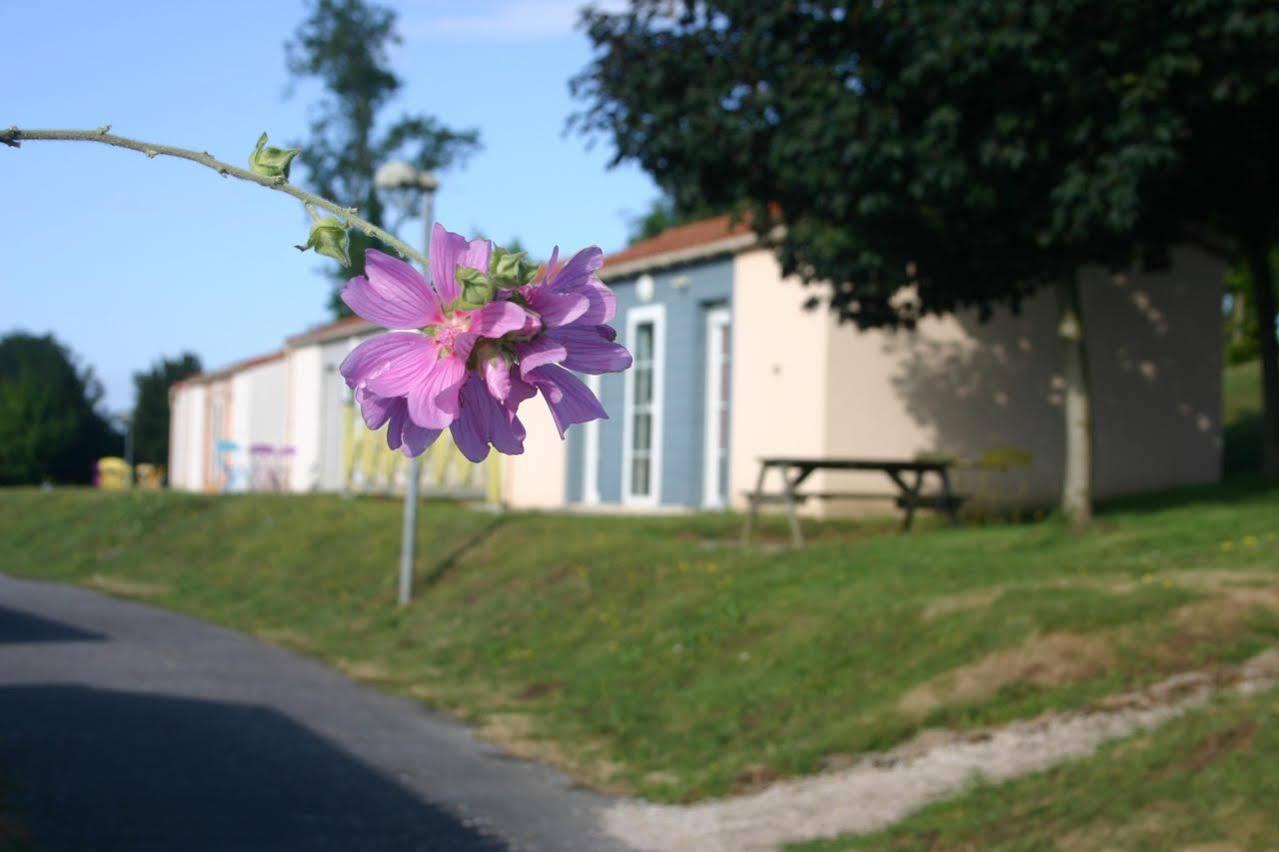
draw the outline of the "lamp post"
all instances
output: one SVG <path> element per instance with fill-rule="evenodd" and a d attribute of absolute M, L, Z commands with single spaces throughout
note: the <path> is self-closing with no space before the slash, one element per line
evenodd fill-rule
<path fill-rule="evenodd" d="M 379 189 L 398 194 L 409 204 L 415 195 L 421 193 L 425 252 L 429 254 L 430 239 L 433 222 L 433 204 L 438 182 L 432 173 L 420 170 L 408 163 L 401 161 L 391 161 L 379 167 L 375 174 L 374 184 Z M 416 515 L 421 464 L 420 455 L 410 459 L 404 500 L 401 555 L 399 573 L 398 604 L 405 605 L 411 600 L 415 545 Z M 423 270 L 424 274 L 429 275 L 429 270 Z"/>
<path fill-rule="evenodd" d="M 134 468 L 134 434 L 133 429 L 134 411 L 126 411 L 116 414 L 113 419 L 124 429 L 124 455 L 128 470 L 128 485 L 131 489 L 135 483 Z"/>

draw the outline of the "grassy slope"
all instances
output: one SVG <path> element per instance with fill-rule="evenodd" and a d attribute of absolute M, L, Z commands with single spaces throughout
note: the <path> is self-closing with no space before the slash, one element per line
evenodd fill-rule
<path fill-rule="evenodd" d="M 1193 666 L 1238 660 L 1279 641 L 1279 487 L 1240 483 L 1114 505 L 1083 539 L 1054 522 L 892 534 L 883 524 L 815 527 L 815 544 L 798 553 L 740 552 L 731 545 L 738 523 L 732 517 L 628 518 L 511 514 L 500 518 L 434 503 L 422 515 L 419 600 L 403 611 L 393 607 L 399 505 L 377 499 L 14 491 L 0 494 L 0 568 L 15 573 L 83 583 L 198 614 L 328 659 L 354 675 L 431 701 L 472 720 L 524 753 L 557 761 L 588 782 L 630 788 L 655 798 L 685 800 L 720 793 L 773 776 L 814 771 L 828 755 L 888 746 L 923 726 L 984 724 L 1074 705 Z"/>
<path fill-rule="evenodd" d="M 1279 690 L 1256 696 L 1227 698 L 1157 730 L 1103 748 L 1096 756 L 1001 785 L 981 785 L 956 799 L 933 806 L 883 832 L 860 838 L 798 845 L 804 852 L 832 852 L 836 850 L 1004 850 L 1141 850 L 1196 849 L 1229 852 L 1233 850 L 1274 850 L 1279 842 L 1279 761 Z"/>

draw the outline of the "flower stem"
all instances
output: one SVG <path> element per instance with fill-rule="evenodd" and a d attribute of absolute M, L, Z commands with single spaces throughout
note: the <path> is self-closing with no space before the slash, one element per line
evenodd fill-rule
<path fill-rule="evenodd" d="M 139 152 L 149 157 L 166 156 L 188 160 L 210 168 L 225 177 L 231 176 L 288 194 L 304 202 L 332 213 L 352 227 L 388 245 L 404 257 L 413 259 L 425 268 L 428 263 L 427 258 L 391 234 L 356 215 L 356 209 L 345 207 L 303 190 L 280 177 L 270 178 L 218 160 L 209 153 L 151 143 L 111 134 L 108 125 L 94 130 L 26 130 L 15 127 L 0 130 L 0 144 L 17 148 L 23 141 L 73 141 L 94 142 Z"/>

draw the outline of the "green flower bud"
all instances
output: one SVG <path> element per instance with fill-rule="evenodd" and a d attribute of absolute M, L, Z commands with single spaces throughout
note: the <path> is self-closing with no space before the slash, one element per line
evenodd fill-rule
<path fill-rule="evenodd" d="M 461 295 L 458 301 L 458 306 L 467 309 L 476 309 L 482 307 L 492 301 L 496 294 L 497 287 L 491 279 L 479 270 L 459 265 L 456 269 L 456 279 L 461 288 Z"/>
<path fill-rule="evenodd" d="M 333 258 L 346 267 L 351 266 L 348 251 L 349 242 L 346 224 L 337 218 L 327 217 L 318 219 L 312 225 L 308 241 L 305 245 L 296 246 L 301 252 L 312 248 L 319 254 Z"/>
<path fill-rule="evenodd" d="M 300 148 L 283 149 L 266 146 L 268 135 L 264 132 L 260 137 L 254 150 L 249 159 L 250 168 L 253 173 L 270 178 L 279 178 L 288 179 L 291 162 L 300 152 Z"/>
<path fill-rule="evenodd" d="M 536 275 L 538 264 L 528 259 L 525 252 L 514 252 L 495 246 L 490 259 L 490 274 L 502 289 L 510 289 L 528 284 Z"/>

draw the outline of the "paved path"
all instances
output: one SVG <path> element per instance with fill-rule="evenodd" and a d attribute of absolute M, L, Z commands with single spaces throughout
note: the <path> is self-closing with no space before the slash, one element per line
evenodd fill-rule
<path fill-rule="evenodd" d="M 0 765 L 39 850 L 287 852 L 291 850 L 583 850 L 617 852 L 622 848 L 599 832 L 603 798 L 572 788 L 560 772 L 508 757 L 474 738 L 464 726 L 425 711 L 420 705 L 360 686 L 314 661 L 191 618 L 65 586 L 0 577 Z"/>

